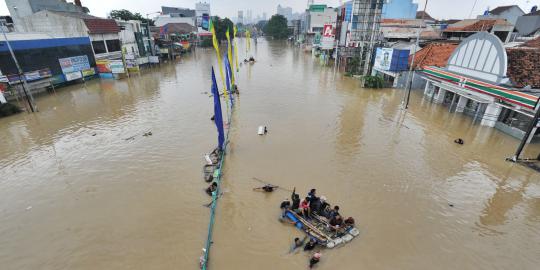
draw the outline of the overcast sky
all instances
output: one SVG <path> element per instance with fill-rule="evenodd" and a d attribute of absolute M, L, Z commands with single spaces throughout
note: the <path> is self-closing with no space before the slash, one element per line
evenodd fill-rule
<path fill-rule="evenodd" d="M 277 5 L 288 6 L 292 7 L 295 12 L 299 12 L 306 8 L 307 0 L 197 0 L 82 0 L 83 5 L 89 8 L 92 15 L 104 17 L 112 10 L 117 9 L 126 9 L 143 14 L 159 11 L 162 5 L 180 7 L 194 8 L 196 2 L 202 1 L 211 3 L 211 9 L 212 15 L 217 15 L 221 17 L 236 17 L 238 10 L 243 10 L 252 9 L 254 18 L 263 12 L 267 13 L 269 17 L 276 12 Z M 475 0 L 429 0 L 427 11 L 430 15 L 437 19 L 448 19 L 453 18 L 457 19 L 468 18 L 474 4 Z M 476 0 L 476 5 L 473 12 L 473 15 L 481 14 L 488 7 L 493 8 L 502 5 L 508 5 L 517 4 L 527 13 L 533 5 L 540 5 L 540 0 Z M 315 0 L 315 3 L 324 3 L 334 7 L 339 6 L 340 0 Z M 0 0 L 0 15 L 8 15 L 9 13 L 4 0 Z M 420 4 L 419 10 L 423 9 L 425 0 L 413 0 Z M 396 1 L 404 1 L 402 0 L 393 0 Z"/>

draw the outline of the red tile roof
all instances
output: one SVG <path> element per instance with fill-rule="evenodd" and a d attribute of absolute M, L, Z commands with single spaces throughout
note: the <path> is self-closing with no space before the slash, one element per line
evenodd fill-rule
<path fill-rule="evenodd" d="M 512 49 L 507 49 L 508 61 L 507 75 L 515 86 L 521 88 L 529 85 L 533 88 L 540 88 L 540 61 L 537 60 L 540 59 L 540 49 L 528 48 L 510 48 Z"/>
<path fill-rule="evenodd" d="M 120 32 L 120 28 L 117 24 L 115 20 L 111 19 L 84 19 L 84 21 L 89 31 L 89 34 L 99 34 L 112 33 L 116 33 Z"/>
<path fill-rule="evenodd" d="M 447 43 L 431 43 L 420 50 L 416 52 L 414 64 L 413 68 L 429 66 L 445 67 L 451 55 L 455 49 L 459 44 Z M 411 63 L 412 55 L 409 59 L 409 63 Z"/>
<path fill-rule="evenodd" d="M 536 48 L 540 49 L 540 37 L 538 37 L 534 39 L 526 42 L 519 46 L 519 47 L 523 47 Z"/>
<path fill-rule="evenodd" d="M 444 32 L 470 32 L 489 31 L 494 25 L 499 24 L 506 24 L 506 20 L 494 19 L 487 19 L 483 20 L 466 20 L 450 25 Z"/>

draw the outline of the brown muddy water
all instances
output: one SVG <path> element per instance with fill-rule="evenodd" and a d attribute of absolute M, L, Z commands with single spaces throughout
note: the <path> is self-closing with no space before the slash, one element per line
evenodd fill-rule
<path fill-rule="evenodd" d="M 308 254 L 286 254 L 293 238 L 302 235 L 298 230 L 278 222 L 279 202 L 290 194 L 280 191 L 268 194 L 251 191 L 259 184 L 252 176 L 305 194 L 311 187 L 341 206 L 343 215 L 355 217 L 361 234 L 349 244 L 332 250 L 324 250 L 318 269 L 537 269 L 540 262 L 540 174 L 503 160 L 517 148 L 518 141 L 493 129 L 475 126 L 469 117 L 448 113 L 448 108 L 425 101 L 420 93 L 413 94 L 408 112 L 399 109 L 403 91 L 360 89 L 356 80 L 335 75 L 331 67 L 322 67 L 308 55 L 283 43 L 260 41 L 253 52 L 258 63 L 241 67 L 239 75 L 240 96 L 233 117 L 223 185 L 225 192 L 218 205 L 209 269 L 307 269 Z M 141 75 L 118 81 L 97 80 L 60 89 L 55 93 L 37 98 L 41 112 L 0 119 L 0 269 L 196 269 L 206 237 L 209 209 L 201 205 L 209 202 L 201 172 L 204 154 L 216 144 L 215 126 L 209 119 L 212 115 L 212 101 L 209 97 L 209 70 L 215 59 L 212 50 L 200 50 L 176 63 L 145 71 Z M 262 137 L 256 134 L 258 125 L 268 125 L 269 133 Z M 529 147 L 525 156 L 537 156 L 540 146 Z M 460 136 L 466 144 L 460 147 L 452 141 Z M 153 136 L 141 136 L 150 130 Z"/>

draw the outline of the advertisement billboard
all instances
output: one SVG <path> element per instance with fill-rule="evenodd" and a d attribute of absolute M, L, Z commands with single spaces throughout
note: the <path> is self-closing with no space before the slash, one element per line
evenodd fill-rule
<path fill-rule="evenodd" d="M 90 67 L 89 61 L 87 55 L 80 55 L 82 56 L 78 56 L 65 58 L 58 59 L 63 73 L 65 74 L 67 73 L 71 73 L 80 71 L 91 68 Z"/>
<path fill-rule="evenodd" d="M 323 30 L 323 32 L 321 40 L 321 49 L 327 49 L 325 50 L 333 49 L 334 47 L 335 35 L 333 27 L 331 24 L 325 24 Z"/>
<path fill-rule="evenodd" d="M 374 67 L 375 69 L 387 71 L 390 70 L 391 62 L 392 61 L 393 49 L 391 48 L 377 48 L 376 53 L 375 61 L 374 63 Z"/>

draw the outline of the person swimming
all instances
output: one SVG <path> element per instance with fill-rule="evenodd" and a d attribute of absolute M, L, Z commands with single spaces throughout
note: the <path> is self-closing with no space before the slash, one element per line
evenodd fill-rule
<path fill-rule="evenodd" d="M 311 258 L 309 263 L 309 267 L 310 269 L 314 267 L 318 262 L 319 264 L 320 259 L 322 255 L 320 252 L 315 252 Z"/>
<path fill-rule="evenodd" d="M 457 144 L 462 145 L 464 144 L 464 143 L 463 139 L 459 138 L 453 141 Z"/>
<path fill-rule="evenodd" d="M 272 185 L 268 184 L 264 185 L 266 186 L 260 187 L 255 188 L 252 190 L 257 191 L 272 192 L 279 187 L 277 186 Z"/>

